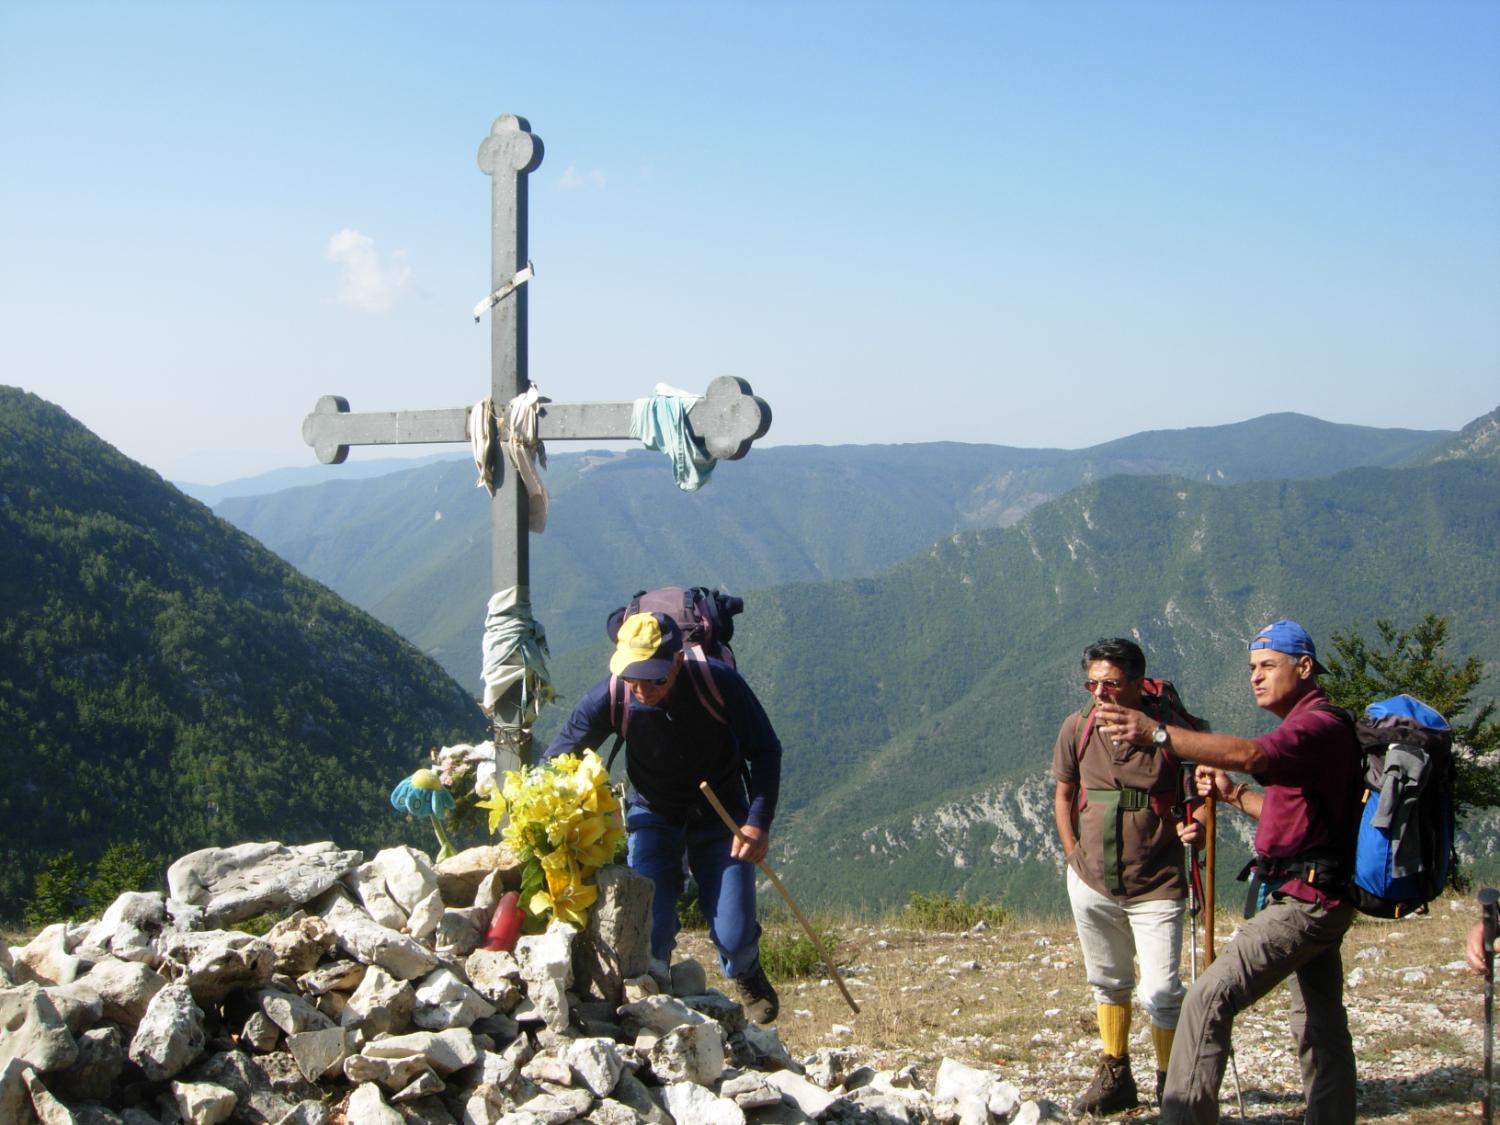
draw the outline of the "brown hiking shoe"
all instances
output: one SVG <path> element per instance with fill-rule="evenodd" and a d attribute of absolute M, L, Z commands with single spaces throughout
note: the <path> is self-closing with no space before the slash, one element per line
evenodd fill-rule
<path fill-rule="evenodd" d="M 1100 1061 L 1090 1086 L 1073 1102 L 1072 1111 L 1076 1117 L 1086 1114 L 1107 1115 L 1138 1107 L 1140 1103 L 1128 1056 L 1101 1055 Z"/>
<path fill-rule="evenodd" d="M 731 982 L 736 997 L 742 1005 L 747 1019 L 762 1025 L 772 1023 L 779 1011 L 779 996 L 761 967 L 758 963 L 755 972 L 743 977 L 732 978 Z"/>

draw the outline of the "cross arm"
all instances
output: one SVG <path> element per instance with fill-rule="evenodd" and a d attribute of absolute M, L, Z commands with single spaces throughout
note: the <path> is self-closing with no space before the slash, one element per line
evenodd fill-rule
<path fill-rule="evenodd" d="M 415 411 L 350 413 L 347 399 L 332 395 L 321 398 L 303 422 L 302 435 L 323 464 L 343 463 L 352 445 L 435 443 L 461 443 L 469 441 L 468 408 Z M 748 382 L 730 375 L 713 379 L 705 395 L 694 404 L 688 415 L 689 426 L 714 458 L 729 460 L 742 458 L 755 440 L 767 433 L 771 420 L 770 405 L 754 394 Z M 543 400 L 537 431 L 542 440 L 613 440 L 629 438 L 633 402 L 556 403 Z"/>

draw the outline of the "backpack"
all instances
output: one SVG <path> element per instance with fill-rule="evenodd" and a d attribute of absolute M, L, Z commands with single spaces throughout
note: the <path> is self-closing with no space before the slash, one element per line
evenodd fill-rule
<path fill-rule="evenodd" d="M 674 619 L 682 631 L 685 657 L 690 660 L 716 659 L 735 668 L 735 657 L 729 644 L 734 632 L 733 617 L 743 611 L 743 599 L 705 587 L 689 588 L 671 586 L 649 591 L 638 591 L 628 604 L 613 611 L 606 621 L 606 632 L 611 643 L 616 642 L 619 629 L 625 618 L 641 612 L 663 614 Z"/>
<path fill-rule="evenodd" d="M 1451 727 L 1442 715 L 1410 695 L 1399 695 L 1370 704 L 1355 725 L 1365 764 L 1364 804 L 1357 836 L 1351 897 L 1359 911 L 1376 917 L 1397 918 L 1421 910 L 1444 889 L 1453 865 L 1456 778 Z"/>
<path fill-rule="evenodd" d="M 743 611 L 743 599 L 704 587 L 684 588 L 672 586 L 650 591 L 638 591 L 627 605 L 617 608 L 606 619 L 606 633 L 611 643 L 617 642 L 618 632 L 626 617 L 642 612 L 659 613 L 674 618 L 683 634 L 684 671 L 702 706 L 715 721 L 728 726 L 723 696 L 706 662 L 711 658 L 736 668 L 735 656 L 729 645 L 734 629 L 733 617 Z M 616 735 L 605 764 L 610 770 L 627 735 L 630 713 L 623 680 L 612 673 L 609 682 L 610 721 Z"/>

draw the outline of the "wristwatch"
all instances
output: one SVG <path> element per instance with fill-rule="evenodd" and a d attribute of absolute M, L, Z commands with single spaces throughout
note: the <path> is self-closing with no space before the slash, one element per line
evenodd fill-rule
<path fill-rule="evenodd" d="M 1158 723 L 1152 735 L 1152 741 L 1155 746 L 1160 747 L 1165 747 L 1169 740 L 1169 733 L 1165 724 Z"/>

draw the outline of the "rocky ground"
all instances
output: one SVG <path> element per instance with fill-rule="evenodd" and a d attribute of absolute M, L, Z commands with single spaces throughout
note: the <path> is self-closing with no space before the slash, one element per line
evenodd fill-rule
<path fill-rule="evenodd" d="M 1065 1108 L 1089 1080 L 1098 1052 L 1092 1005 L 1070 923 L 1021 918 L 946 932 L 853 920 L 822 922 L 860 1012 L 854 1013 L 829 979 L 780 979 L 781 1013 L 774 1028 L 748 1027 L 739 1005 L 714 990 L 713 954 L 703 931 L 685 932 L 672 969 L 648 963 L 649 882 L 616 865 L 598 872 L 599 897 L 582 932 L 565 926 L 520 939 L 513 955 L 476 948 L 501 896 L 520 871 L 502 848 L 474 849 L 435 867 L 413 848 L 386 849 L 371 860 L 328 844 L 289 848 L 269 842 L 194 853 L 172 865 L 166 892 L 123 895 L 98 921 L 49 927 L 23 944 L 0 945 L 0 1122 L 101 1125 L 566 1125 L 688 1125 L 1021 1125 L 1066 1119 Z M 1346 994 L 1360 1067 L 1359 1119 L 1417 1123 L 1478 1115 L 1484 1033 L 1482 983 L 1463 970 L 1462 939 L 1478 913 L 1471 900 L 1440 900 L 1430 914 L 1390 924 L 1361 918 L 1345 941 Z M 1300 1120 L 1299 1080 L 1281 990 L 1259 1003 L 1236 1027 L 1238 1087 L 1247 1121 Z M 1131 1041 L 1141 1087 L 1150 1095 L 1154 1066 L 1147 1027 L 1138 1019 Z M 773 918 L 763 948 L 774 975 L 795 929 Z M 1232 1075 L 1223 1088 L 1225 1120 L 1240 1116 Z M 1220 946 L 1234 938 L 1231 917 L 1219 915 Z M 1124 1117 L 1153 1121 L 1157 1107 L 1148 1103 Z"/>
<path fill-rule="evenodd" d="M 879 1068 L 915 1065 L 919 1074 L 930 1074 L 943 1057 L 997 1069 L 1028 1098 L 1066 1104 L 1087 1084 L 1099 1051 L 1092 1006 L 1070 922 L 1025 920 L 963 933 L 939 933 L 854 922 L 838 927 L 843 976 L 862 1010 L 853 1014 L 829 980 L 783 983 L 780 1035 L 795 1056 L 834 1046 Z M 1359 1067 L 1358 1119 L 1418 1123 L 1479 1116 L 1484 1038 L 1484 984 L 1462 968 L 1462 940 L 1479 913 L 1472 899 L 1449 898 L 1436 903 L 1431 913 L 1395 923 L 1360 917 L 1344 943 L 1347 998 Z M 1234 1039 L 1245 1120 L 1268 1123 L 1301 1120 L 1300 1077 L 1286 1022 L 1286 991 L 1279 989 L 1240 1020 Z M 1148 1031 L 1138 1012 L 1132 1031 L 1132 1053 L 1143 1088 L 1148 1090 L 1153 1057 Z M 713 965 L 705 934 L 687 933 L 681 949 Z M 1225 1120 L 1238 1119 L 1233 1078 L 1226 1078 L 1222 1108 Z M 1220 943 L 1233 932 L 1234 918 L 1222 911 L 1218 921 Z M 1144 1106 L 1124 1117 L 1145 1121 L 1156 1119 L 1155 1106 Z"/>

